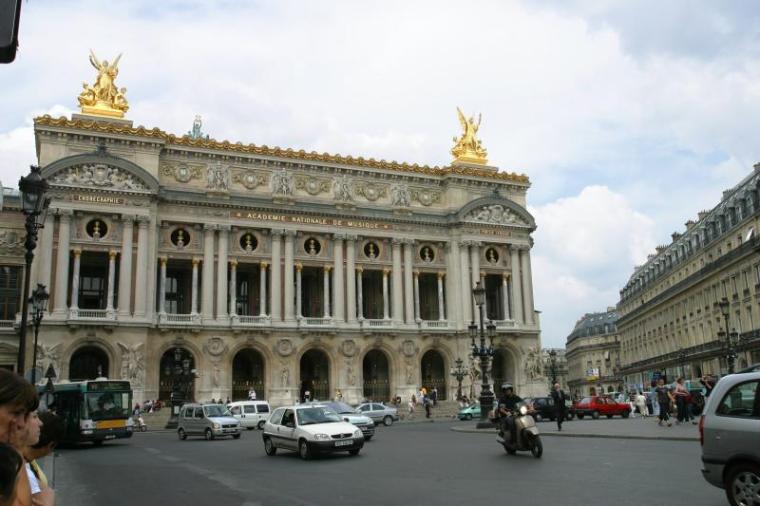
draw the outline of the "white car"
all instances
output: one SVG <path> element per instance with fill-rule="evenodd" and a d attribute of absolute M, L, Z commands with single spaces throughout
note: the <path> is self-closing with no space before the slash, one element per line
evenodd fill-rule
<path fill-rule="evenodd" d="M 227 408 L 235 419 L 237 419 L 242 427 L 251 430 L 255 428 L 262 429 L 264 424 L 269 416 L 271 412 L 269 403 L 264 400 L 248 400 L 246 401 L 237 401 L 227 404 Z"/>
<path fill-rule="evenodd" d="M 347 451 L 351 455 L 358 455 L 364 444 L 364 438 L 361 430 L 352 424 L 346 422 L 335 412 L 323 406 L 305 405 L 296 405 L 276 409 L 264 426 L 263 433 L 263 440 L 266 454 L 273 457 L 279 449 L 297 451 L 302 459 L 307 460 L 322 453 L 330 453 Z"/>

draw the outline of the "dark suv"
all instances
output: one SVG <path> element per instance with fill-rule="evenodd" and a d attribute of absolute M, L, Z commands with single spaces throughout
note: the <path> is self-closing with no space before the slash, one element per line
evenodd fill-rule
<path fill-rule="evenodd" d="M 540 421 L 544 419 L 548 419 L 552 421 L 556 420 L 556 410 L 553 398 L 551 397 L 535 397 L 533 398 L 526 398 L 525 401 L 533 406 L 533 410 L 531 414 L 536 421 Z M 565 419 L 570 420 L 574 419 L 575 411 L 571 405 L 566 406 Z"/>

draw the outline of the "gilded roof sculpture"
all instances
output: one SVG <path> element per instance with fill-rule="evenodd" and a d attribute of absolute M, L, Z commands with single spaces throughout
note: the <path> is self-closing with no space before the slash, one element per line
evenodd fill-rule
<path fill-rule="evenodd" d="M 121 54 L 110 64 L 107 60 L 99 61 L 93 51 L 90 50 L 90 63 L 99 72 L 92 87 L 84 82 L 82 91 L 77 98 L 83 114 L 118 118 L 122 118 L 129 107 L 125 96 L 127 88 L 117 88 L 115 82 L 118 72 L 118 66 Z"/>
<path fill-rule="evenodd" d="M 454 136 L 453 140 L 455 144 L 451 151 L 455 158 L 455 162 L 483 165 L 487 163 L 487 152 L 482 146 L 481 142 L 476 136 L 482 119 L 482 115 L 478 115 L 477 124 L 473 117 L 467 118 L 457 106 L 458 117 L 464 133 L 458 138 Z"/>

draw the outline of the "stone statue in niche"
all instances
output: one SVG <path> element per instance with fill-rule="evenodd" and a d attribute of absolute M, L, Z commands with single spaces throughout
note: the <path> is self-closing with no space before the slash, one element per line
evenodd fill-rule
<path fill-rule="evenodd" d="M 289 372 L 287 368 L 283 368 L 281 372 L 281 384 L 283 388 L 287 388 L 289 385 Z"/>
<path fill-rule="evenodd" d="M 336 178 L 334 184 L 334 193 L 336 201 L 347 202 L 353 201 L 353 192 L 352 192 L 350 180 L 347 175 L 343 175 L 339 178 Z"/>
<path fill-rule="evenodd" d="M 216 165 L 207 167 L 207 188 L 216 191 L 228 191 L 229 187 L 229 170 L 218 162 Z"/>
<path fill-rule="evenodd" d="M 145 364 L 143 349 L 143 343 L 138 343 L 133 345 L 129 345 L 118 342 L 122 357 L 121 362 L 121 377 L 130 381 L 134 385 L 138 386 L 143 384 Z"/>
<path fill-rule="evenodd" d="M 293 178 L 286 169 L 282 169 L 272 174 L 272 191 L 274 195 L 281 196 L 291 196 L 293 193 Z"/>
<path fill-rule="evenodd" d="M 394 185 L 391 189 L 391 197 L 392 205 L 396 207 L 410 207 L 411 196 L 408 187 L 404 185 Z"/>

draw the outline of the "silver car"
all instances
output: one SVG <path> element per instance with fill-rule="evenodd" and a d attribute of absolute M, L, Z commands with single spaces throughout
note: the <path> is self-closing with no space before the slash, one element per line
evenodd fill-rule
<path fill-rule="evenodd" d="M 229 436 L 239 440 L 241 433 L 240 423 L 232 416 L 225 406 L 217 404 L 202 404 L 190 403 L 182 406 L 178 419 L 177 435 L 181 440 L 185 440 L 188 436 L 195 435 L 203 436 L 207 440 L 212 440 L 218 437 Z"/>
<path fill-rule="evenodd" d="M 398 410 L 394 407 L 390 407 L 380 403 L 374 402 L 369 402 L 358 405 L 355 412 L 371 418 L 375 424 L 383 423 L 386 427 L 392 425 L 394 421 L 399 421 Z"/>
<path fill-rule="evenodd" d="M 700 420 L 700 436 L 702 448 L 703 475 L 708 482 L 717 487 L 725 489 L 730 504 L 734 505 L 751 506 L 760 504 L 760 371 L 724 376 L 715 386 L 707 402 Z"/>

